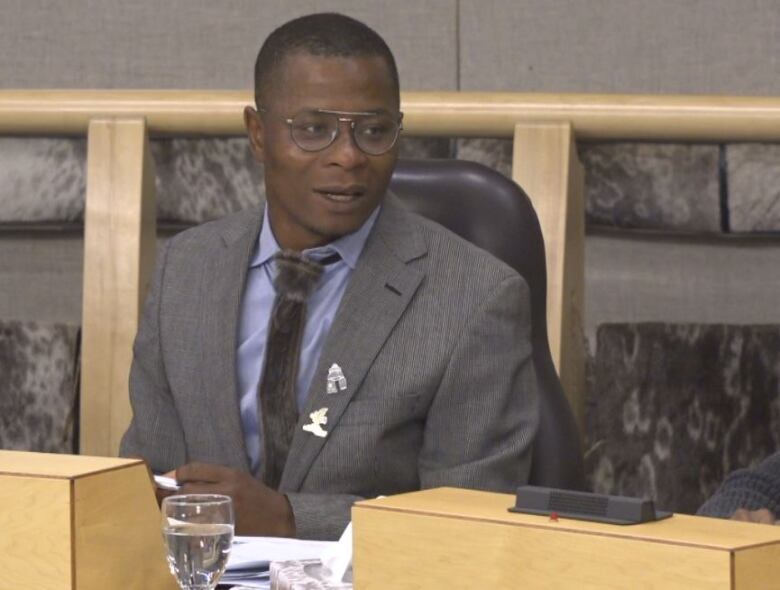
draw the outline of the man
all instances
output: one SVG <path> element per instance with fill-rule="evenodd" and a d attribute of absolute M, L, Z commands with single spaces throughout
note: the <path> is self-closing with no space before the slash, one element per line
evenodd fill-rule
<path fill-rule="evenodd" d="M 227 493 L 234 498 L 238 533 L 335 539 L 349 520 L 351 503 L 361 498 L 445 485 L 508 491 L 526 480 L 538 412 L 529 338 L 529 293 L 524 280 L 508 267 L 435 224 L 403 210 L 387 188 L 397 157 L 397 138 L 402 119 L 397 71 L 391 51 L 376 33 L 358 21 L 336 14 L 317 14 L 290 21 L 271 34 L 258 55 L 255 74 L 256 109 L 247 107 L 244 114 L 252 152 L 265 169 L 266 201 L 264 213 L 245 212 L 184 232 L 171 240 L 161 254 L 135 345 L 131 381 L 132 423 L 122 442 L 121 453 L 145 458 L 156 472 L 175 469 L 183 492 Z M 299 320 L 277 320 L 277 314 L 296 302 L 305 304 L 305 325 L 299 339 L 300 353 L 291 345 L 278 354 L 279 334 Z M 295 265 L 319 280 L 311 292 L 287 296 L 288 273 Z M 294 358 L 292 378 L 283 375 Z"/>
<path fill-rule="evenodd" d="M 713 497 L 703 504 L 697 513 L 706 516 L 713 516 L 766 524 L 774 524 L 780 511 L 780 452 L 776 452 L 753 469 L 740 469 L 730 474 Z"/>

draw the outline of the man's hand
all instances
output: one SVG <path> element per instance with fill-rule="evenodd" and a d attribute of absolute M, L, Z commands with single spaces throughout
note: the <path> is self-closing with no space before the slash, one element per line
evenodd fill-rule
<path fill-rule="evenodd" d="M 154 485 L 155 495 L 157 502 L 158 506 L 161 506 L 163 499 L 174 494 L 179 493 L 174 491 L 164 489 L 157 486 L 153 479 L 152 481 L 153 485 Z"/>
<path fill-rule="evenodd" d="M 148 462 L 143 457 L 137 456 L 131 456 L 126 458 L 138 459 L 142 460 L 146 468 L 154 490 L 156 499 L 158 506 L 161 506 L 162 500 L 166 497 L 177 493 L 159 488 L 154 479 L 154 474 Z M 175 472 L 170 472 L 170 477 L 175 477 Z"/>
<path fill-rule="evenodd" d="M 295 537 L 295 522 L 291 507 L 285 495 L 275 491 L 246 473 L 225 467 L 202 463 L 190 463 L 178 468 L 175 473 L 175 478 L 182 487 L 177 493 L 183 494 L 198 493 L 222 494 L 230 496 L 233 500 L 235 514 L 236 534 L 242 535 Z"/>
<path fill-rule="evenodd" d="M 732 514 L 731 519 L 735 520 L 758 523 L 765 524 L 775 524 L 775 517 L 772 512 L 765 508 L 751 511 L 750 510 L 739 508 Z"/>

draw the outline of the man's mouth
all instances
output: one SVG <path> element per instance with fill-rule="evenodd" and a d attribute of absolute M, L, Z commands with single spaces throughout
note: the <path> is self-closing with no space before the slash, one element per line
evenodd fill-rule
<path fill-rule="evenodd" d="M 365 192 L 365 188 L 357 185 L 352 185 L 350 186 L 332 186 L 322 187 L 315 189 L 315 192 L 332 201 L 343 203 L 350 202 L 359 198 L 362 197 Z"/>

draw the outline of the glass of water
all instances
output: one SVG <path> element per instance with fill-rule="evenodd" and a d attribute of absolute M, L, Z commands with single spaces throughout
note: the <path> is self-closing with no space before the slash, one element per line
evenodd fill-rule
<path fill-rule="evenodd" d="M 213 590 L 225 570 L 231 546 L 234 529 L 234 516 L 231 498 L 223 495 L 202 494 L 172 495 L 162 501 L 162 531 L 167 549 L 167 558 L 170 569 L 182 590 Z"/>

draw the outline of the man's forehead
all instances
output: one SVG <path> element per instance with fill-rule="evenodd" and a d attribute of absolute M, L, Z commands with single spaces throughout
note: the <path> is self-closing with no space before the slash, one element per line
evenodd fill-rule
<path fill-rule="evenodd" d="M 306 83 L 315 83 L 319 80 L 327 81 L 334 75 L 346 75 L 360 71 L 362 77 L 368 75 L 386 79 L 389 88 L 393 88 L 393 94 L 397 94 L 395 83 L 389 67 L 385 59 L 379 55 L 360 55 L 356 56 L 322 55 L 315 54 L 304 51 L 295 51 L 287 54 L 278 61 L 272 71 L 270 87 L 266 89 L 269 96 Z"/>
<path fill-rule="evenodd" d="M 385 59 L 379 55 L 351 55 L 347 56 L 337 55 L 322 55 L 301 51 L 295 51 L 287 54 L 277 63 L 275 70 L 278 75 L 297 70 L 328 69 L 342 69 L 347 70 L 359 67 L 372 69 L 381 75 L 386 75 L 388 80 L 392 80 L 389 68 Z"/>

